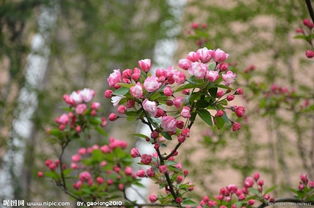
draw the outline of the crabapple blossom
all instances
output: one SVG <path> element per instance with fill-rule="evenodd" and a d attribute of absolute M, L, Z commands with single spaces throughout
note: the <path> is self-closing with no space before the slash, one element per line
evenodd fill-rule
<path fill-rule="evenodd" d="M 306 57 L 309 58 L 313 58 L 314 56 L 314 50 L 307 50 L 305 53 Z"/>
<path fill-rule="evenodd" d="M 216 49 L 212 54 L 213 58 L 215 61 L 216 62 L 222 62 L 226 60 L 229 56 L 230 55 L 224 52 L 224 51 L 220 49 Z"/>
<path fill-rule="evenodd" d="M 154 116 L 156 116 L 157 112 L 157 105 L 155 101 L 150 101 L 147 99 L 145 99 L 142 104 L 143 105 L 143 109 L 148 112 Z"/>
<path fill-rule="evenodd" d="M 206 74 L 206 80 L 207 78 L 210 82 L 214 82 L 219 78 L 219 74 L 218 71 L 209 70 L 211 71 L 207 71 Z"/>
<path fill-rule="evenodd" d="M 140 156 L 140 154 L 137 148 L 132 148 L 131 151 L 131 155 L 134 159 L 135 158 Z"/>
<path fill-rule="evenodd" d="M 176 130 L 176 119 L 174 117 L 170 116 L 164 116 L 163 118 L 162 116 L 161 123 L 161 127 L 165 130 L 163 131 L 171 132 L 175 132 Z"/>
<path fill-rule="evenodd" d="M 130 92 L 133 97 L 138 98 L 142 98 L 143 94 L 143 89 L 141 83 L 137 82 L 139 83 L 136 83 L 136 85 L 130 88 Z"/>
<path fill-rule="evenodd" d="M 191 66 L 188 70 L 189 73 L 200 79 L 204 78 L 207 72 L 207 65 L 199 62 L 193 62 Z"/>
<path fill-rule="evenodd" d="M 158 82 L 158 78 L 155 76 L 149 76 L 151 77 L 147 77 L 145 80 L 143 85 L 145 89 L 149 92 L 153 92 L 160 88 L 161 84 L 161 83 Z"/>
<path fill-rule="evenodd" d="M 158 199 L 157 195 L 153 194 L 149 195 L 149 201 L 153 203 L 157 201 Z"/>
<path fill-rule="evenodd" d="M 114 73 L 111 73 L 107 79 L 108 85 L 111 87 L 117 88 L 118 87 L 118 83 L 122 82 L 122 78 L 121 74 L 120 69 L 116 69 L 112 72 Z"/>
<path fill-rule="evenodd" d="M 212 56 L 212 52 L 214 51 L 210 50 L 208 50 L 205 46 L 204 48 L 198 49 L 197 52 L 199 56 L 200 61 L 203 63 L 208 63 L 210 60 Z"/>
<path fill-rule="evenodd" d="M 150 70 L 151 66 L 151 60 L 149 59 L 145 59 L 138 61 L 138 64 L 141 69 L 145 72 L 148 72 Z"/>
<path fill-rule="evenodd" d="M 222 74 L 223 81 L 224 80 L 225 85 L 229 85 L 234 82 L 234 81 L 236 77 L 236 75 L 231 71 L 226 72 L 228 73 Z"/>
<path fill-rule="evenodd" d="M 185 118 L 190 118 L 191 117 L 190 110 L 191 110 L 190 107 L 186 106 L 184 106 L 182 110 L 180 115 Z"/>
<path fill-rule="evenodd" d="M 192 62 L 190 60 L 186 59 L 180 59 L 178 63 L 178 66 L 183 69 L 186 70 L 188 70 L 191 66 Z"/>

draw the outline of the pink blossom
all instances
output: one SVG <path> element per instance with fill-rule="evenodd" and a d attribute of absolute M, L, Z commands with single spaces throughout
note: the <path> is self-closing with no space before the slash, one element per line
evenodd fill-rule
<path fill-rule="evenodd" d="M 191 117 L 190 110 L 191 110 L 190 107 L 186 106 L 184 107 L 183 108 L 180 115 L 185 118 L 190 118 Z"/>
<path fill-rule="evenodd" d="M 241 95 L 243 95 L 244 91 L 242 88 L 238 88 L 237 90 L 236 88 L 236 94 Z"/>
<path fill-rule="evenodd" d="M 107 98 L 111 98 L 113 93 L 112 90 L 106 90 L 104 93 L 104 97 Z"/>
<path fill-rule="evenodd" d="M 95 91 L 87 88 L 85 88 L 79 92 L 79 94 L 81 97 L 82 101 L 87 102 L 91 101 L 95 95 Z"/>
<path fill-rule="evenodd" d="M 81 181 L 77 181 L 74 185 L 73 183 L 73 188 L 78 190 L 79 189 L 81 188 L 82 184 L 82 182 Z"/>
<path fill-rule="evenodd" d="M 178 66 L 183 69 L 186 70 L 187 70 L 191 67 L 191 63 L 192 64 L 190 60 L 186 59 L 180 59 L 178 63 Z"/>
<path fill-rule="evenodd" d="M 161 84 L 161 83 L 158 82 L 158 78 L 155 76 L 149 76 L 151 77 L 147 77 L 144 82 L 144 84 L 143 84 L 145 89 L 149 92 L 153 92 L 160 88 Z"/>
<path fill-rule="evenodd" d="M 100 149 L 103 153 L 107 153 L 111 152 L 111 150 L 108 145 L 104 145 L 100 147 Z"/>
<path fill-rule="evenodd" d="M 314 51 L 312 50 L 307 50 L 305 53 L 308 59 L 309 58 L 313 58 L 314 56 Z"/>
<path fill-rule="evenodd" d="M 104 179 L 102 177 L 98 177 L 97 176 L 96 181 L 98 184 L 103 184 L 104 183 Z"/>
<path fill-rule="evenodd" d="M 207 70 L 206 76 L 206 80 L 207 78 L 210 82 L 214 82 L 219 78 L 219 74 L 218 71 L 209 70 L 208 72 Z"/>
<path fill-rule="evenodd" d="M 235 96 L 233 95 L 229 95 L 226 97 L 227 101 L 231 101 L 234 100 Z"/>
<path fill-rule="evenodd" d="M 78 105 L 77 105 L 75 110 L 77 115 L 78 113 L 79 115 L 84 113 L 85 112 L 87 108 L 86 104 L 80 104 Z"/>
<path fill-rule="evenodd" d="M 233 131 L 237 131 L 240 130 L 241 126 L 241 124 L 237 122 L 234 122 L 232 125 L 232 129 Z"/>
<path fill-rule="evenodd" d="M 165 165 L 160 165 L 159 167 L 159 171 L 162 173 L 166 173 L 168 170 L 167 166 Z"/>
<path fill-rule="evenodd" d="M 150 70 L 151 66 L 151 60 L 149 59 L 142 59 L 144 60 L 139 60 L 138 63 L 139 66 L 143 71 L 148 72 Z"/>
<path fill-rule="evenodd" d="M 157 106 L 156 102 L 147 100 L 148 99 L 145 99 L 142 104 L 143 105 L 143 109 L 148 112 L 154 116 L 156 116 L 157 110 Z"/>
<path fill-rule="evenodd" d="M 59 125 L 60 124 L 66 125 L 69 121 L 69 117 L 68 114 L 64 114 L 66 113 L 63 114 L 56 119 L 56 121 Z"/>
<path fill-rule="evenodd" d="M 138 82 L 136 85 L 130 88 L 130 92 L 133 97 L 138 98 L 142 98 L 143 94 L 143 89 L 141 83 Z"/>
<path fill-rule="evenodd" d="M 138 170 L 136 174 L 136 176 L 141 177 L 145 177 L 146 175 L 145 174 L 145 170 L 141 169 L 142 170 Z"/>
<path fill-rule="evenodd" d="M 199 54 L 195 52 L 189 52 L 188 57 L 187 55 L 187 59 L 193 62 L 197 62 L 199 59 Z"/>
<path fill-rule="evenodd" d="M 212 55 L 213 55 L 213 60 L 214 58 L 215 62 L 224 62 L 229 56 L 230 55 L 226 53 L 222 50 L 218 48 L 218 49 L 215 50 Z"/>
<path fill-rule="evenodd" d="M 181 163 L 178 163 L 174 166 L 177 167 L 175 168 L 182 169 L 182 164 Z"/>
<path fill-rule="evenodd" d="M 168 96 L 172 96 L 173 95 L 173 91 L 171 87 L 170 86 L 166 86 L 168 87 L 165 87 L 163 91 L 164 95 Z"/>
<path fill-rule="evenodd" d="M 79 167 L 77 163 L 71 163 L 71 168 L 74 169 L 78 169 Z"/>
<path fill-rule="evenodd" d="M 140 79 L 141 74 L 141 70 L 138 68 L 134 68 L 133 73 L 131 76 L 131 77 L 134 81 L 138 81 L 139 77 Z"/>
<path fill-rule="evenodd" d="M 194 62 L 188 70 L 188 72 L 192 75 L 193 75 L 197 78 L 201 79 L 204 78 L 207 72 L 207 67 L 208 69 L 207 65 L 199 62 Z"/>
<path fill-rule="evenodd" d="M 133 171 L 131 167 L 126 167 L 124 171 L 126 175 L 132 176 Z"/>
<path fill-rule="evenodd" d="M 75 92 L 72 92 L 70 96 L 70 100 L 71 100 L 75 103 L 73 104 L 78 104 L 82 102 L 83 101 L 82 98 L 79 93 L 74 91 Z"/>
<path fill-rule="evenodd" d="M 179 96 L 177 97 L 173 100 L 173 103 L 176 108 L 180 108 L 182 105 L 184 101 L 184 98 Z"/>
<path fill-rule="evenodd" d="M 111 113 L 108 118 L 110 121 L 115 121 L 118 117 L 115 113 Z"/>
<path fill-rule="evenodd" d="M 245 113 L 245 107 L 241 106 L 234 106 L 233 109 L 235 113 L 238 117 L 243 117 Z"/>
<path fill-rule="evenodd" d="M 78 154 L 72 156 L 72 161 L 75 162 L 79 162 L 81 159 L 80 155 Z"/>
<path fill-rule="evenodd" d="M 220 117 L 224 115 L 224 111 L 222 110 L 217 110 L 216 115 L 215 113 L 215 117 Z"/>
<path fill-rule="evenodd" d="M 310 29 L 314 28 L 314 22 L 313 24 L 312 20 L 308 19 L 304 19 L 303 22 L 303 24 L 309 28 Z"/>
<path fill-rule="evenodd" d="M 132 148 L 131 151 L 131 155 L 134 159 L 135 158 L 140 156 L 140 154 L 137 148 Z"/>
<path fill-rule="evenodd" d="M 219 63 L 217 66 L 217 68 L 221 71 L 227 71 L 229 66 L 229 64 L 227 63 Z"/>
<path fill-rule="evenodd" d="M 152 156 L 147 154 L 143 154 L 141 157 L 141 161 L 142 163 L 147 165 L 151 163 L 152 159 Z"/>
<path fill-rule="evenodd" d="M 115 87 L 116 89 L 118 82 L 119 84 L 122 80 L 120 69 L 115 69 L 109 76 L 107 79 L 108 85 L 111 87 Z"/>
<path fill-rule="evenodd" d="M 116 139 L 112 137 L 110 138 L 109 139 L 109 146 L 111 149 L 120 148 L 124 149 L 125 148 L 128 146 L 127 142 L 126 142 L 122 140 L 120 140 Z"/>
<path fill-rule="evenodd" d="M 162 116 L 161 122 L 161 126 L 165 131 L 170 132 L 175 132 L 176 130 L 176 119 L 174 117 L 170 116 L 164 116 L 163 118 Z"/>
<path fill-rule="evenodd" d="M 258 182 L 258 180 L 260 177 L 260 173 L 256 172 L 253 174 L 253 177 L 256 182 L 257 180 Z"/>
<path fill-rule="evenodd" d="M 78 152 L 77 153 L 81 155 L 83 155 L 87 153 L 86 148 L 79 148 Z"/>
<path fill-rule="evenodd" d="M 154 168 L 150 168 L 146 170 L 146 175 L 149 177 L 153 177 L 155 174 L 154 170 L 152 169 Z"/>
<path fill-rule="evenodd" d="M 176 183 L 181 183 L 183 180 L 184 179 L 183 176 L 177 176 L 176 181 L 178 182 Z"/>
<path fill-rule="evenodd" d="M 251 177 L 247 177 L 244 181 L 244 185 L 247 189 L 248 188 L 252 187 L 254 183 L 254 179 Z"/>
<path fill-rule="evenodd" d="M 122 105 L 119 105 L 117 109 L 117 112 L 121 114 L 124 114 L 125 113 L 127 109 L 126 106 Z"/>
<path fill-rule="evenodd" d="M 208 50 L 205 46 L 204 48 L 198 49 L 197 52 L 199 56 L 200 61 L 204 63 L 208 63 L 209 62 L 211 58 L 212 50 Z"/>
<path fill-rule="evenodd" d="M 232 71 L 228 71 L 228 72 L 222 75 L 222 77 L 224 81 L 225 85 L 229 85 L 234 82 L 234 81 L 236 77 L 236 73 L 235 75 Z"/>
<path fill-rule="evenodd" d="M 43 177 L 44 175 L 44 173 L 40 171 L 38 171 L 37 176 L 39 177 Z"/>
<path fill-rule="evenodd" d="M 81 172 L 79 175 L 80 181 L 85 182 L 83 181 L 87 181 L 91 179 L 91 174 L 87 171 L 83 171 L 85 172 Z"/>
<path fill-rule="evenodd" d="M 130 78 L 131 78 L 133 71 L 132 73 L 132 69 L 125 69 L 122 73 L 122 77 L 125 78 L 129 79 Z"/>
<path fill-rule="evenodd" d="M 92 109 L 97 110 L 100 108 L 100 103 L 98 102 L 93 102 L 91 106 Z"/>
<path fill-rule="evenodd" d="M 153 194 L 152 194 L 150 195 L 149 196 L 149 200 L 152 204 L 153 203 L 158 200 L 158 199 L 157 195 Z"/>

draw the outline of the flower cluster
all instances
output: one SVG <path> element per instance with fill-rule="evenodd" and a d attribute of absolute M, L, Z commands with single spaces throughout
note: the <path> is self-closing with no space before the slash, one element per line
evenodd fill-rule
<path fill-rule="evenodd" d="M 314 51 L 312 43 L 313 35 L 314 35 L 313 31 L 314 25 L 313 21 L 309 19 L 304 19 L 303 22 L 304 27 L 305 25 L 305 29 L 301 28 L 297 28 L 295 31 L 301 35 L 297 35 L 296 38 L 304 39 L 304 40 L 308 42 L 311 47 L 311 49 L 306 50 L 305 53 L 306 57 L 309 58 L 313 58 L 314 56 Z"/>
<path fill-rule="evenodd" d="M 260 177 L 260 173 L 256 173 L 246 178 L 243 183 L 243 187 L 239 187 L 233 184 L 227 186 L 220 189 L 218 196 L 212 197 L 204 196 L 199 204 L 198 208 L 209 207 L 209 208 L 216 207 L 225 208 L 229 207 L 233 208 L 242 207 L 253 207 L 257 201 L 262 203 L 273 202 L 275 199 L 268 194 L 272 189 L 264 190 L 264 181 Z"/>
<path fill-rule="evenodd" d="M 130 155 L 124 150 L 128 145 L 125 141 L 114 139 L 116 138 L 109 138 L 109 143 L 101 146 L 96 145 L 86 148 L 79 148 L 76 154 L 72 155 L 70 165 L 62 164 L 62 172 L 58 171 L 60 164 L 59 160 L 54 161 L 46 159 L 45 164 L 49 169 L 51 171 L 41 172 L 43 171 L 38 172 L 38 176 L 41 177 L 45 176 L 54 179 L 58 185 L 58 183 L 62 183 L 61 178 L 61 173 L 65 177 L 71 177 L 73 193 L 81 197 L 80 198 L 85 200 L 90 199 L 100 199 L 103 197 L 109 197 L 115 194 L 124 192 L 125 188 L 133 184 L 139 183 L 135 174 L 130 166 L 132 162 Z"/>
<path fill-rule="evenodd" d="M 92 100 L 95 96 L 95 91 L 90 89 L 85 88 L 81 90 L 75 91 L 70 94 L 65 94 L 63 97 L 64 102 L 67 104 L 66 112 L 58 116 L 55 120 L 56 128 L 48 129 L 48 133 L 56 139 L 65 141 L 63 137 L 70 138 L 75 138 L 79 137 L 82 132 L 86 129 L 92 128 L 99 132 L 100 134 L 105 135 L 103 128 L 107 125 L 107 119 L 101 116 L 101 104 L 98 102 L 92 102 Z"/>
<path fill-rule="evenodd" d="M 207 24 L 203 23 L 199 23 L 193 22 L 195 23 L 191 23 L 187 29 L 186 34 L 187 32 L 188 38 L 189 38 L 194 40 L 195 44 L 199 47 L 204 47 L 204 46 L 208 41 L 207 26 L 208 28 Z"/>
<path fill-rule="evenodd" d="M 300 177 L 299 186 L 298 184 L 298 189 L 292 189 L 292 191 L 296 194 L 296 198 L 306 201 L 307 200 L 313 200 L 314 198 L 314 180 L 311 180 L 309 179 L 307 174 L 301 174 Z"/>

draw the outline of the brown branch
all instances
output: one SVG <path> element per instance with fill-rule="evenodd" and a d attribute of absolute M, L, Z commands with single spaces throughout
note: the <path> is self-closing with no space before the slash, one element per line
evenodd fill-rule
<path fill-rule="evenodd" d="M 311 2 L 311 0 L 305 0 L 305 4 L 306 3 L 309 14 L 310 15 L 313 22 L 314 22 L 314 15 L 313 8 Z"/>

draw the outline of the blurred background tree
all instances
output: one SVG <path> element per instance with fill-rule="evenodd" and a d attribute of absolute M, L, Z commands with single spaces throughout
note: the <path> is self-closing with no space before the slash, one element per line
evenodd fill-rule
<path fill-rule="evenodd" d="M 60 109 L 60 96 L 66 93 L 86 87 L 93 88 L 100 92 L 104 89 L 104 77 L 115 68 L 123 68 L 133 67 L 137 60 L 147 57 L 152 57 L 154 47 L 157 41 L 169 35 L 165 32 L 174 26 L 169 21 L 173 18 L 167 1 L 160 0 L 152 1 L 126 0 L 88 0 L 84 1 L 64 0 L 60 1 L 50 0 L 9 0 L 1 0 L 0 7 L 1 36 L 0 40 L 1 86 L 0 102 L 1 162 L 1 184 L 7 186 L 6 190 L 2 189 L 0 198 L 21 198 L 30 200 L 38 197 L 42 199 L 53 199 L 60 198 L 60 191 L 44 191 L 48 189 L 54 190 L 52 184 L 37 184 L 35 174 L 38 166 L 36 158 L 43 159 L 54 152 L 48 149 L 45 138 L 45 129 L 54 116 Z M 36 74 L 32 65 L 34 58 L 46 64 L 41 64 Z M 30 109 L 30 113 L 26 117 L 22 112 Z M 110 111 L 111 105 L 107 105 L 106 111 Z M 19 120 L 31 119 L 28 123 Z M 38 76 L 34 82 L 31 76 Z M 101 93 L 97 93 L 98 99 L 102 97 Z M 41 41 L 36 45 L 39 36 Z"/>

